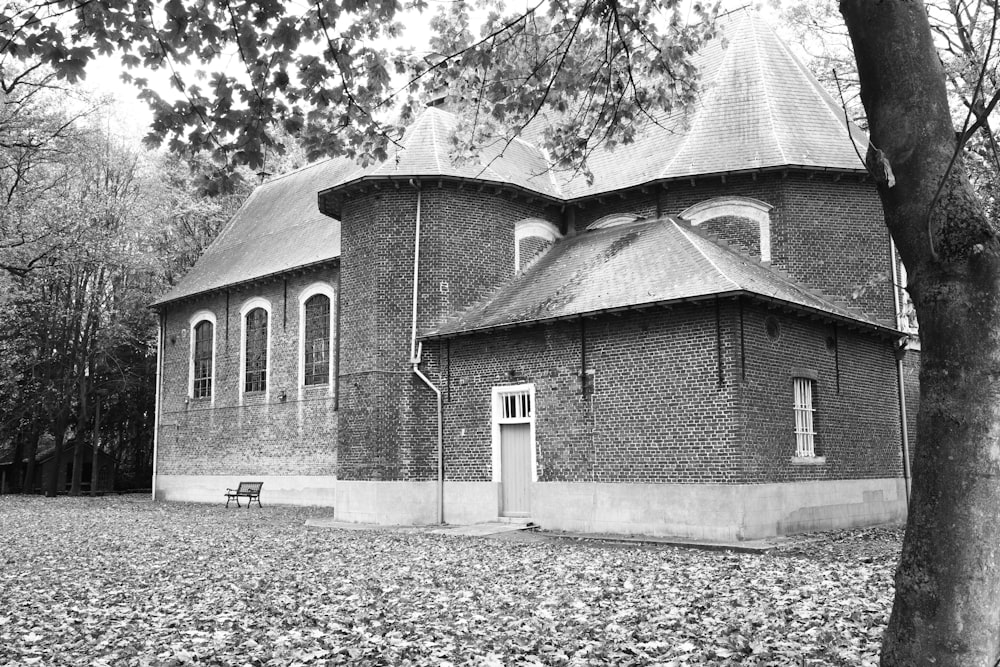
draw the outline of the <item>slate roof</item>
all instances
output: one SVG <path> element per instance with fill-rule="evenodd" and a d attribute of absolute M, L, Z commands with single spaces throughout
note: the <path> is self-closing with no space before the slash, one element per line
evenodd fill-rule
<path fill-rule="evenodd" d="M 718 21 L 718 26 L 725 41 L 716 38 L 701 50 L 696 59 L 701 77 L 702 96 L 688 115 L 679 110 L 651 125 L 638 141 L 612 150 L 598 150 L 588 162 L 595 180 L 589 185 L 582 176 L 568 175 L 561 188 L 568 199 L 577 199 L 651 182 L 714 174 L 796 167 L 864 173 L 851 138 L 863 156 L 867 145 L 867 136 L 852 123 L 850 135 L 840 106 L 755 11 L 743 8 Z"/>
<path fill-rule="evenodd" d="M 233 285 L 286 271 L 291 268 L 310 265 L 338 258 L 340 254 L 340 222 L 319 212 L 316 203 L 316 193 L 325 186 L 359 170 L 357 164 L 345 159 L 331 159 L 321 161 L 273 179 L 257 187 L 189 272 L 170 290 L 154 303 L 153 307 L 224 286 Z"/>
<path fill-rule="evenodd" d="M 546 254 L 486 300 L 433 331 L 425 332 L 423 338 L 444 338 L 462 334 L 613 311 L 721 296 L 745 295 L 877 329 L 894 332 L 892 325 L 874 320 L 817 291 L 804 288 L 772 268 L 705 237 L 684 222 L 671 218 L 643 221 L 588 232 L 558 241 Z"/>
<path fill-rule="evenodd" d="M 462 161 L 455 160 L 452 141 L 459 119 L 454 114 L 435 107 L 427 107 L 408 128 L 398 143 L 390 146 L 388 158 L 383 162 L 370 165 L 346 176 L 341 181 L 328 183 L 328 192 L 321 194 L 324 209 L 331 215 L 339 215 L 340 193 L 346 188 L 368 181 L 396 180 L 401 181 L 417 178 L 447 178 L 494 184 L 529 191 L 539 196 L 561 201 L 562 195 L 544 154 L 540 149 L 520 139 L 516 139 L 508 143 L 500 141 L 481 148 L 477 159 Z"/>
<path fill-rule="evenodd" d="M 719 19 L 720 37 L 709 42 L 695 57 L 701 79 L 701 97 L 692 109 L 676 111 L 650 122 L 633 143 L 610 149 L 598 148 L 587 161 L 594 180 L 590 184 L 582 173 L 552 170 L 539 145 L 545 118 L 531 125 L 518 140 L 505 147 L 499 144 L 483 150 L 478 163 L 454 164 L 451 138 L 458 119 L 451 113 L 429 107 L 414 122 L 389 158 L 329 185 L 326 198 L 367 180 L 417 178 L 458 178 L 510 185 L 561 201 L 581 199 L 654 182 L 705 175 L 786 168 L 790 167 L 865 173 L 857 152 L 864 153 L 868 138 L 855 125 L 846 125 L 840 106 L 755 11 L 744 8 Z M 340 209 L 336 202 L 328 210 L 335 215 Z"/>
<path fill-rule="evenodd" d="M 449 178 L 496 184 L 561 204 L 649 183 L 713 174 L 787 168 L 864 172 L 851 141 L 863 152 L 867 140 L 862 132 L 845 124 L 839 107 L 755 11 L 744 9 L 719 20 L 723 39 L 712 40 L 697 56 L 702 78 L 702 99 L 689 114 L 676 112 L 649 126 L 633 144 L 595 152 L 588 161 L 595 180 L 589 184 L 582 175 L 552 170 L 543 151 L 531 143 L 540 137 L 538 124 L 527 129 L 522 139 L 483 148 L 477 162 L 454 163 L 451 136 L 459 119 L 439 108 L 428 108 L 417 118 L 384 162 L 362 167 L 345 159 L 326 160 L 270 181 L 257 188 L 190 272 L 154 305 L 337 258 L 340 253 L 340 224 L 327 215 L 339 216 L 342 201 L 354 187 L 370 181 L 404 181 L 413 178 Z"/>

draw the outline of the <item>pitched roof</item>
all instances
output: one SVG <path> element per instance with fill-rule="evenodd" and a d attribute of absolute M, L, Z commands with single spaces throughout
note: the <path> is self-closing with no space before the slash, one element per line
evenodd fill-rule
<path fill-rule="evenodd" d="M 719 20 L 720 37 L 705 45 L 696 58 L 701 78 L 702 95 L 689 113 L 678 110 L 652 124 L 636 142 L 610 150 L 597 150 L 588 162 L 595 180 L 589 185 L 581 175 L 566 174 L 562 187 L 567 198 L 574 199 L 655 181 L 722 173 L 793 167 L 859 172 L 865 171 L 852 143 L 852 138 L 863 155 L 868 139 L 853 123 L 849 132 L 841 108 L 766 22 L 753 10 L 743 8 Z"/>
<path fill-rule="evenodd" d="M 554 178 L 544 153 L 538 148 L 520 139 L 508 142 L 500 141 L 481 147 L 478 155 L 475 159 L 456 160 L 452 140 L 459 122 L 458 116 L 435 107 L 426 107 L 406 130 L 399 142 L 391 146 L 386 160 L 368 166 L 346 175 L 340 181 L 328 183 L 329 196 L 324 207 L 331 215 L 339 215 L 338 191 L 365 181 L 382 180 L 405 180 L 417 178 L 448 178 L 510 186 L 558 201 L 562 199 L 558 184 Z"/>
<path fill-rule="evenodd" d="M 224 286 L 257 279 L 298 267 L 336 259 L 340 254 L 340 222 L 319 212 L 316 202 L 316 192 L 358 170 L 358 166 L 347 159 L 327 159 L 275 178 L 257 187 L 187 274 L 170 290 L 154 303 L 153 307 Z"/>
<path fill-rule="evenodd" d="M 580 199 L 648 183 L 702 175 L 784 168 L 804 168 L 864 173 L 858 154 L 867 146 L 867 137 L 855 126 L 846 124 L 841 108 L 761 17 L 754 10 L 740 9 L 718 20 L 720 36 L 706 44 L 694 58 L 700 74 L 701 95 L 691 110 L 677 110 L 649 122 L 632 143 L 611 149 L 598 147 L 587 161 L 594 179 L 590 183 L 581 172 L 553 170 L 540 147 L 542 129 L 549 122 L 542 115 L 513 142 L 484 148 L 478 162 L 454 163 L 451 137 L 459 121 L 454 115 L 435 107 L 424 110 L 386 161 L 347 176 L 329 187 L 329 195 L 369 179 L 430 177 L 459 178 L 511 185 L 563 201 Z"/>
<path fill-rule="evenodd" d="M 339 216 L 340 206 L 351 187 L 373 180 L 407 180 L 413 178 L 454 178 L 514 188 L 557 203 L 579 200 L 648 183 L 713 174 L 797 167 L 863 173 L 852 139 L 861 151 L 868 141 L 861 131 L 844 123 L 841 109 L 756 12 L 744 8 L 720 20 L 721 38 L 706 44 L 696 57 L 702 77 L 702 98 L 689 113 L 677 111 L 650 124 L 633 143 L 612 150 L 598 149 L 588 162 L 595 179 L 590 184 L 581 174 L 553 171 L 543 151 L 536 144 L 544 118 L 525 131 L 524 138 L 483 148 L 476 160 L 454 162 L 451 138 L 459 121 L 454 115 L 434 107 L 426 109 L 411 125 L 384 162 L 361 167 L 345 159 L 326 160 L 272 180 L 257 188 L 190 272 L 154 305 L 339 257 L 339 222 L 323 215 Z"/>
<path fill-rule="evenodd" d="M 877 329 L 893 331 L 891 324 L 879 322 L 816 291 L 806 289 L 766 265 L 712 241 L 679 220 L 670 218 L 639 222 L 590 231 L 558 241 L 547 254 L 484 301 L 436 330 L 424 333 L 424 338 L 440 338 L 481 331 L 619 310 L 722 296 L 745 295 Z"/>

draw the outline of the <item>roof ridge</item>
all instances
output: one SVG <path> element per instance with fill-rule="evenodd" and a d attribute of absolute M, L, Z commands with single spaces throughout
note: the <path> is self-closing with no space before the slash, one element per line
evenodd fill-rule
<path fill-rule="evenodd" d="M 730 277 L 695 243 L 691 239 L 688 235 L 686 230 L 673 218 L 667 218 L 677 228 L 692 247 L 696 249 L 699 254 L 726 280 L 739 289 L 744 289 L 741 285 Z"/>
<path fill-rule="evenodd" d="M 789 58 L 799 72 L 806 80 L 811 91 L 830 114 L 838 125 L 843 125 L 849 139 L 859 151 L 867 151 L 868 140 L 862 144 L 855 139 L 853 129 L 863 132 L 867 140 L 867 134 L 859 127 L 850 121 L 846 117 L 842 118 L 834 110 L 831 106 L 831 101 L 835 104 L 835 100 L 809 70 L 790 49 L 786 43 L 781 39 L 770 25 L 765 23 L 765 28 L 769 30 L 778 46 Z M 831 98 L 826 100 L 825 95 Z"/>
<path fill-rule="evenodd" d="M 682 139 L 676 149 L 653 180 L 666 178 L 678 156 L 684 152 L 695 131 L 696 126 L 702 122 L 702 114 L 707 108 L 711 100 L 718 94 L 719 88 L 718 84 L 723 72 L 733 57 L 735 52 L 723 35 L 722 37 L 726 42 L 722 59 L 718 66 L 713 73 L 712 78 L 699 93 L 694 106 L 685 113 L 683 122 L 686 128 L 682 135 Z"/>
<path fill-rule="evenodd" d="M 767 110 L 771 133 L 782 161 L 787 163 L 788 159 L 780 139 L 775 120 L 774 101 L 768 86 L 767 75 L 764 69 L 764 61 L 761 52 L 761 47 L 758 32 L 756 17 L 748 13 L 748 21 L 750 25 L 750 31 L 757 63 L 757 69 L 760 77 L 764 100 Z"/>

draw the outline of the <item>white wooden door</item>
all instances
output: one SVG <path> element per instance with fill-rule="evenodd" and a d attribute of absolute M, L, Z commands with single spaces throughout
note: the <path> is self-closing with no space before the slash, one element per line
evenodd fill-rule
<path fill-rule="evenodd" d="M 531 456 L 530 423 L 508 423 L 500 425 L 501 503 L 501 516 L 512 517 L 530 517 L 530 485 L 532 480 L 531 467 Z"/>

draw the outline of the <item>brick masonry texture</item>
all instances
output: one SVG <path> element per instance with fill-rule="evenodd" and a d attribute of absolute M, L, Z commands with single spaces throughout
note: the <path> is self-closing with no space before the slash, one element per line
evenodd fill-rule
<path fill-rule="evenodd" d="M 206 474 L 221 475 L 334 475 L 336 470 L 337 413 L 329 385 L 303 388 L 300 395 L 298 381 L 299 292 L 317 281 L 336 286 L 337 268 L 327 267 L 230 290 L 228 294 L 221 291 L 166 307 L 157 474 L 174 475 Z M 247 394 L 240 406 L 239 377 L 241 332 L 240 306 L 252 297 L 263 297 L 271 302 L 271 374 L 268 394 Z M 216 351 L 213 385 L 214 399 L 190 399 L 187 403 L 190 345 L 189 319 L 199 310 L 209 310 L 216 316 Z M 281 390 L 286 393 L 286 401 L 279 400 Z"/>
<path fill-rule="evenodd" d="M 540 481 L 748 483 L 883 477 L 901 474 L 900 441 L 892 343 L 847 330 L 837 332 L 837 355 L 828 348 L 833 326 L 731 299 L 719 302 L 718 315 L 712 302 L 610 316 L 463 337 L 437 343 L 426 351 L 442 368 L 435 375 L 445 393 L 445 437 L 446 479 L 488 482 L 492 477 L 492 432 L 491 389 L 496 386 L 535 383 L 537 457 Z M 827 459 L 823 465 L 799 465 L 791 462 L 795 451 L 792 375 L 800 367 L 819 373 L 817 397 L 818 453 Z M 764 318 L 777 317 L 782 334 L 771 342 L 764 330 Z M 580 377 L 584 366 L 593 372 L 593 389 L 583 396 Z"/>
<path fill-rule="evenodd" d="M 725 240 L 745 254 L 750 255 L 758 259 L 760 258 L 760 232 L 757 222 L 748 219 L 734 216 L 724 216 L 712 219 L 703 222 L 699 227 L 705 232 Z"/>
<path fill-rule="evenodd" d="M 901 439 L 893 341 L 846 329 L 843 325 L 824 324 L 789 313 L 771 311 L 747 304 L 742 314 L 743 346 L 745 353 L 746 379 L 740 383 L 740 406 L 747 482 L 772 482 L 835 479 L 881 478 L 902 475 Z M 827 461 L 821 465 L 800 465 L 790 461 L 795 449 L 792 378 L 801 370 L 815 372 L 815 452 Z M 775 341 L 766 334 L 765 319 L 775 317 L 780 333 Z"/>
<path fill-rule="evenodd" d="M 519 262 L 518 270 L 523 269 L 553 244 L 550 240 L 537 237 L 527 237 L 520 240 L 519 255 Z"/>
<path fill-rule="evenodd" d="M 343 207 L 341 268 L 342 388 L 339 439 L 338 478 L 354 480 L 428 480 L 436 478 L 434 394 L 414 377 L 409 363 L 417 191 L 411 184 L 395 189 L 389 187 L 350 199 Z M 471 187 L 458 191 L 456 185 L 424 183 L 421 195 L 420 279 L 418 305 L 418 328 L 436 327 L 449 316 L 478 302 L 514 274 L 514 222 L 531 216 L 558 222 L 559 218 L 541 204 L 513 200 L 506 194 Z"/>
<path fill-rule="evenodd" d="M 446 479 L 460 481 L 492 480 L 492 387 L 530 382 L 536 386 L 537 472 L 541 481 L 590 481 L 616 483 L 756 483 L 886 477 L 901 474 L 900 433 L 893 343 L 862 331 L 732 298 L 499 331 L 425 343 L 421 368 L 444 392 Z M 161 474 L 334 474 L 345 480 L 433 480 L 436 476 L 436 410 L 433 393 L 411 371 L 410 346 L 417 191 L 412 185 L 384 186 L 344 202 L 339 268 L 289 272 L 285 277 L 229 291 L 214 293 L 167 308 L 158 469 Z M 753 197 L 771 204 L 773 263 L 807 285 L 823 288 L 883 317 L 892 317 L 891 283 L 876 267 L 888 266 L 888 242 L 872 187 L 856 179 L 790 174 L 677 183 L 562 211 L 496 190 L 424 182 L 421 194 L 421 235 L 418 331 L 432 329 L 485 298 L 514 275 L 514 222 L 526 218 L 544 218 L 570 233 L 582 233 L 588 223 L 612 213 L 677 215 L 691 205 L 722 195 Z M 339 287 L 339 363 L 335 388 L 298 388 L 299 293 L 318 279 Z M 269 393 L 239 397 L 240 305 L 258 295 L 272 304 Z M 190 349 L 189 317 L 203 307 L 217 317 L 214 401 L 186 400 Z M 816 448 L 824 463 L 806 466 L 792 461 L 795 448 L 792 378 L 798 368 L 816 374 Z M 701 228 L 751 252 L 760 252 L 755 223 L 729 216 L 705 222 Z M 916 423 L 916 352 L 905 357 L 910 424 Z M 532 237 L 521 242 L 522 266 L 548 249 L 549 243 Z M 766 318 L 775 319 L 781 334 L 773 340 L 764 329 Z"/>
<path fill-rule="evenodd" d="M 873 316 L 894 321 L 890 268 L 889 239 L 876 191 L 872 182 L 853 176 L 789 172 L 785 175 L 775 173 L 721 178 L 704 178 L 670 183 L 667 187 L 652 187 L 623 193 L 625 197 L 606 197 L 575 212 L 576 229 L 582 231 L 592 222 L 612 213 L 632 213 L 643 216 L 678 215 L 692 205 L 720 196 L 750 197 L 770 204 L 772 266 L 787 271 L 793 279 L 843 298 Z M 710 226 L 711 232 L 736 245 L 741 245 L 742 235 L 717 224 Z"/>

